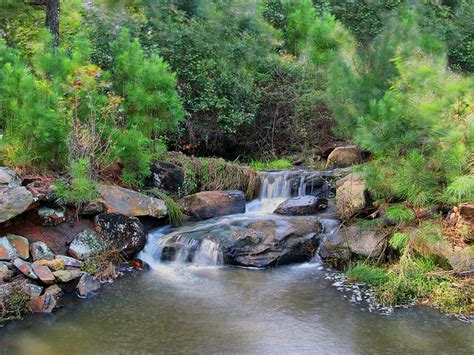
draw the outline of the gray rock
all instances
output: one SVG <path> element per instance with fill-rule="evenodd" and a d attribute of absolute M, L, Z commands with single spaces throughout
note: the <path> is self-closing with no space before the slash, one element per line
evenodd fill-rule
<path fill-rule="evenodd" d="M 68 253 L 72 256 L 77 259 L 83 260 L 88 257 L 95 254 L 103 252 L 107 247 L 108 245 L 105 239 L 100 235 L 94 231 L 89 229 L 87 229 L 77 235 L 70 245 Z"/>
<path fill-rule="evenodd" d="M 21 186 L 9 188 L 0 188 L 0 223 L 7 221 L 21 214 L 27 210 L 33 202 L 33 196 L 25 187 Z"/>
<path fill-rule="evenodd" d="M 180 204 L 183 208 L 183 212 L 195 220 L 203 220 L 215 217 L 241 213 L 245 213 L 245 195 L 242 191 L 234 190 L 225 190 L 223 191 L 206 191 L 186 196 L 180 200 Z"/>
<path fill-rule="evenodd" d="M 350 249 L 354 254 L 366 257 L 378 257 L 382 253 L 385 243 L 385 235 L 381 231 L 377 230 L 372 230 L 362 229 L 355 225 L 343 229 L 342 232 L 347 241 L 348 245 Z"/>
<path fill-rule="evenodd" d="M 341 168 L 349 167 L 362 161 L 362 155 L 360 149 L 355 145 L 345 146 L 337 147 L 330 153 L 327 159 L 326 169 Z"/>
<path fill-rule="evenodd" d="M 55 258 L 55 255 L 51 250 L 45 243 L 41 242 L 32 242 L 30 246 L 30 251 L 33 261 L 44 260 L 51 260 Z"/>
<path fill-rule="evenodd" d="M 11 188 L 20 186 L 22 182 L 22 180 L 21 176 L 9 168 L 4 167 L 0 167 L 0 188 Z"/>
<path fill-rule="evenodd" d="M 56 255 L 56 259 L 61 260 L 65 263 L 64 264 L 65 268 L 79 268 L 79 270 L 82 266 L 82 262 L 74 258 L 68 256 L 62 255 Z"/>
<path fill-rule="evenodd" d="M 94 277 L 89 274 L 85 273 L 81 277 L 77 286 L 76 287 L 76 291 L 78 295 L 79 296 L 85 298 L 90 296 L 97 292 L 100 288 L 101 286 L 100 282 L 95 279 Z"/>
<path fill-rule="evenodd" d="M 108 185 L 101 185 L 99 190 L 101 196 L 101 200 L 105 205 L 107 213 L 114 214 L 121 214 L 128 217 L 147 217 L 162 218 L 168 216 L 168 211 L 165 203 L 163 200 L 148 196 L 135 191 L 116 186 Z"/>
<path fill-rule="evenodd" d="M 8 281 L 13 277 L 14 273 L 6 264 L 0 264 L 0 285 L 2 282 L 6 282 Z"/>
<path fill-rule="evenodd" d="M 17 258 L 13 261 L 13 265 L 24 275 L 31 279 L 36 280 L 38 279 L 38 277 L 34 272 L 30 263 L 26 262 L 19 258 Z"/>
<path fill-rule="evenodd" d="M 145 186 L 151 188 L 156 188 L 164 190 L 171 194 L 178 194 L 183 186 L 185 173 L 183 168 L 169 162 L 156 162 L 151 165 L 151 174 L 145 181 Z"/>
<path fill-rule="evenodd" d="M 72 281 L 81 277 L 84 273 L 85 272 L 76 269 L 73 269 L 69 270 L 62 270 L 53 272 L 53 274 L 58 281 L 64 283 L 66 283 Z"/>
<path fill-rule="evenodd" d="M 323 198 L 319 198 L 312 196 L 304 195 L 306 196 L 295 197 L 297 198 L 291 198 L 281 203 L 273 213 L 287 215 L 309 215 L 316 214 L 326 209 L 328 205 L 328 201 Z"/>
<path fill-rule="evenodd" d="M 361 174 L 352 173 L 339 180 L 337 183 L 336 196 L 336 208 L 338 213 L 341 218 L 346 219 L 352 216 L 363 209 L 367 204 L 367 195 L 364 178 Z"/>
<path fill-rule="evenodd" d="M 18 252 L 6 237 L 1 237 L 0 240 L 0 260 L 9 261 L 10 261 L 18 257 Z"/>
<path fill-rule="evenodd" d="M 146 243 L 147 237 L 144 226 L 142 224 L 137 218 L 124 216 L 119 214 L 108 214 L 104 213 L 95 217 L 95 222 L 97 230 L 103 237 L 106 240 L 109 247 L 116 248 L 128 256 L 132 256 L 142 250 Z"/>

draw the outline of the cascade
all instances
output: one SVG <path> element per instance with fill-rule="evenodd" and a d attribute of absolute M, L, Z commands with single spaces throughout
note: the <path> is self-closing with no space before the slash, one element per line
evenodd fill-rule
<path fill-rule="evenodd" d="M 222 239 L 221 235 L 226 234 L 229 230 L 238 229 L 256 220 L 269 219 L 278 219 L 277 215 L 272 214 L 278 205 L 289 198 L 310 195 L 328 198 L 332 197 L 332 190 L 330 186 L 331 176 L 327 172 L 307 171 L 302 170 L 298 171 L 268 172 L 260 172 L 260 191 L 257 199 L 247 203 L 246 212 L 242 214 L 220 217 L 198 222 L 189 222 L 182 226 L 175 228 L 167 226 L 149 232 L 148 242 L 139 257 L 153 268 L 158 267 L 165 261 L 177 264 L 191 264 L 199 266 L 223 265 L 223 254 L 221 250 Z"/>

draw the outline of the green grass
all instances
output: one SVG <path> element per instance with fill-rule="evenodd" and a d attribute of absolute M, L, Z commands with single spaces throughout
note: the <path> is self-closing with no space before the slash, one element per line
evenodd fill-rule
<path fill-rule="evenodd" d="M 292 168 L 292 162 L 288 159 L 276 159 L 278 160 L 264 161 L 257 161 L 255 160 L 250 162 L 249 166 L 253 169 L 258 170 L 256 171 L 271 170 L 283 170 Z"/>
<path fill-rule="evenodd" d="M 177 203 L 169 196 L 162 192 L 157 189 L 151 189 L 146 191 L 146 193 L 153 196 L 163 200 L 165 203 L 168 210 L 168 223 L 170 224 L 181 225 L 184 220 L 184 215 Z"/>
<path fill-rule="evenodd" d="M 388 281 L 388 277 L 385 271 L 379 268 L 368 265 L 361 263 L 356 264 L 352 265 L 347 269 L 346 274 L 351 282 L 359 282 L 364 283 L 368 285 L 375 286 L 380 285 Z"/>

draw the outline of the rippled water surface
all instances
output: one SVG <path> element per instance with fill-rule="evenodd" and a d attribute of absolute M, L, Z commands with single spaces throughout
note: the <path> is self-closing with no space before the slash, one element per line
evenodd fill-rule
<path fill-rule="evenodd" d="M 391 316 L 370 313 L 361 305 L 352 304 L 325 279 L 325 273 L 315 263 L 267 270 L 252 270 L 221 267 L 184 267 L 164 265 L 156 270 L 127 275 L 113 284 L 105 286 L 95 298 L 70 305 L 51 315 L 33 315 L 22 322 L 12 323 L 0 330 L 0 353 L 41 354 L 169 353 L 332 353 L 336 354 L 361 353 L 474 353 L 474 326 L 440 315 L 436 311 L 421 307 L 400 311 Z"/>

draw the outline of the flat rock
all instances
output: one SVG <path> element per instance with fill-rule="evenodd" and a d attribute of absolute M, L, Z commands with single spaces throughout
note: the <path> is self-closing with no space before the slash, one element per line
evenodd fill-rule
<path fill-rule="evenodd" d="M 79 270 L 82 266 L 82 262 L 72 257 L 67 256 L 63 255 L 56 255 L 56 259 L 59 260 L 63 261 L 65 268 L 79 268 Z"/>
<path fill-rule="evenodd" d="M 77 286 L 76 287 L 76 291 L 79 297 L 80 297 L 84 298 L 89 297 L 94 294 L 99 290 L 101 286 L 100 282 L 95 279 L 94 277 L 89 274 L 85 273 L 81 277 Z"/>
<path fill-rule="evenodd" d="M 196 220 L 204 220 L 216 217 L 234 214 L 243 213 L 245 212 L 245 195 L 242 191 L 234 190 L 226 190 L 222 191 L 206 191 L 186 196 L 179 201 L 185 214 Z"/>
<path fill-rule="evenodd" d="M 33 270 L 33 271 L 43 284 L 50 285 L 51 285 L 55 282 L 55 278 L 48 266 L 44 265 L 38 265 L 32 264 L 31 266 Z"/>
<path fill-rule="evenodd" d="M 51 260 L 55 258 L 55 255 L 51 250 L 45 243 L 38 241 L 39 242 L 35 242 L 31 243 L 30 248 L 31 258 L 32 256 L 33 261 L 42 260 Z"/>
<path fill-rule="evenodd" d="M 22 259 L 26 260 L 28 259 L 30 255 L 29 248 L 29 240 L 21 236 L 17 235 L 9 234 L 7 238 L 11 245 L 16 249 L 17 253 L 18 256 Z"/>
<path fill-rule="evenodd" d="M 53 274 L 60 282 L 65 283 L 72 281 L 79 278 L 83 275 L 84 272 L 79 270 L 73 269 L 69 270 L 62 270 L 53 272 Z"/>
<path fill-rule="evenodd" d="M 319 213 L 323 211 L 327 208 L 328 204 L 327 199 L 315 197 L 314 196 L 307 195 L 288 199 L 280 204 L 273 213 L 287 215 L 311 215 Z"/>
<path fill-rule="evenodd" d="M 147 237 L 143 224 L 136 217 L 129 217 L 118 214 L 112 214 L 104 213 L 95 217 L 96 230 L 100 233 L 107 242 L 107 245 L 112 248 L 116 248 L 128 256 L 132 256 L 142 250 L 146 243 Z"/>
<path fill-rule="evenodd" d="M 95 254 L 103 252 L 107 248 L 108 244 L 104 238 L 93 230 L 87 229 L 77 235 L 70 245 L 68 253 L 72 256 L 77 259 L 83 260 L 88 257 Z"/>
<path fill-rule="evenodd" d="M 135 191 L 116 186 L 108 185 L 101 185 L 99 190 L 102 202 L 104 203 L 107 213 L 114 213 L 121 214 L 128 217 L 143 217 L 147 216 L 157 218 L 167 217 L 168 211 L 165 203 L 163 200 L 148 196 Z"/>
<path fill-rule="evenodd" d="M 24 275 L 31 279 L 36 280 L 38 279 L 37 275 L 34 272 L 30 263 L 26 262 L 19 258 L 17 258 L 13 261 L 13 265 Z"/>
<path fill-rule="evenodd" d="M 18 252 L 6 237 L 1 237 L 0 240 L 0 260 L 9 261 L 10 261 L 18 257 Z"/>

